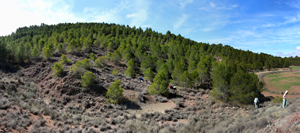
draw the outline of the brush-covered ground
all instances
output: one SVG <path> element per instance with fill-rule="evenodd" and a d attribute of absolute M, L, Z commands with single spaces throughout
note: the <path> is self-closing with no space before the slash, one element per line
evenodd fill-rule
<path fill-rule="evenodd" d="M 153 132 L 170 133 L 215 132 L 219 133 L 226 132 L 300 132 L 300 109 L 299 105 L 300 99 L 296 98 L 288 99 L 288 105 L 285 109 L 281 108 L 282 101 L 278 100 L 272 101 L 273 98 L 267 97 L 260 99 L 262 102 L 259 109 L 254 109 L 253 105 L 226 104 L 216 100 L 210 96 L 211 88 L 191 89 L 184 89 L 178 86 L 176 90 L 170 90 L 170 97 L 154 96 L 148 94 L 147 89 L 151 82 L 141 82 L 137 79 L 129 78 L 124 76 L 125 66 L 122 62 L 117 65 L 107 61 L 104 68 L 91 67 L 90 71 L 92 71 L 96 78 L 96 83 L 93 87 L 87 88 L 81 87 L 81 79 L 70 71 L 71 64 L 64 66 L 64 75 L 56 78 L 52 78 L 52 70 L 53 62 L 60 60 L 61 54 L 57 53 L 48 61 L 39 60 L 19 66 L 14 66 L 5 62 L 0 62 L 0 132 L 76 132 L 117 132 L 121 133 L 134 132 Z M 106 92 L 115 79 L 120 79 L 122 83 L 121 85 L 124 90 L 123 94 L 124 98 L 122 103 L 117 105 L 107 103 Z M 65 55 L 72 60 L 72 64 L 89 57 L 89 53 L 93 52 L 97 57 L 106 55 L 106 52 L 100 48 L 94 47 L 91 51 L 74 55 L 70 54 Z M 116 76 L 112 75 L 112 70 L 115 68 L 121 72 Z M 141 77 L 137 73 L 137 77 Z"/>

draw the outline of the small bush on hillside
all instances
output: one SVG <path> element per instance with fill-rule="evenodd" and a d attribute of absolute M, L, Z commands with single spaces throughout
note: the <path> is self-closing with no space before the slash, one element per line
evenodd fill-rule
<path fill-rule="evenodd" d="M 112 54 L 109 52 L 108 52 L 106 56 L 109 60 Z"/>
<path fill-rule="evenodd" d="M 98 57 L 95 61 L 95 67 L 101 68 L 105 66 L 105 61 L 107 57 L 105 56 L 100 56 L 102 57 Z"/>
<path fill-rule="evenodd" d="M 275 103 L 282 103 L 283 102 L 283 98 L 282 97 L 276 96 L 273 100 L 272 102 Z"/>
<path fill-rule="evenodd" d="M 121 53 L 120 54 L 119 50 L 118 50 L 114 51 L 114 52 L 110 57 L 110 61 L 115 63 L 119 62 L 122 58 Z"/>
<path fill-rule="evenodd" d="M 31 51 L 31 57 L 34 58 L 34 59 L 39 57 L 39 50 L 35 45 Z"/>
<path fill-rule="evenodd" d="M 64 66 L 59 62 L 54 62 L 54 64 L 52 68 L 53 72 L 52 76 L 54 77 L 61 76 L 62 75 L 64 70 Z"/>
<path fill-rule="evenodd" d="M 120 71 L 114 68 L 112 72 L 112 75 L 116 76 L 116 74 L 117 76 L 119 72 Z"/>
<path fill-rule="evenodd" d="M 151 95 L 162 95 L 167 96 L 169 95 L 169 91 L 167 87 L 168 87 L 168 82 L 166 81 L 166 77 L 164 73 L 158 73 L 155 77 L 151 86 L 149 86 L 148 91 Z"/>
<path fill-rule="evenodd" d="M 90 55 L 90 59 L 94 61 L 96 60 L 96 57 L 94 53 L 91 53 Z"/>
<path fill-rule="evenodd" d="M 127 69 L 124 74 L 124 75 L 128 77 L 135 78 L 136 75 L 135 74 L 134 70 L 130 67 L 128 68 Z"/>
<path fill-rule="evenodd" d="M 67 58 L 63 53 L 61 57 L 61 62 L 65 64 L 70 64 L 72 62 L 70 61 L 72 60 L 68 59 Z"/>
<path fill-rule="evenodd" d="M 150 81 L 153 81 L 154 76 L 155 76 L 153 72 L 152 72 L 150 68 L 147 69 L 147 70 L 143 72 L 144 78 Z"/>
<path fill-rule="evenodd" d="M 82 75 L 84 71 L 87 71 L 84 69 L 90 69 L 90 63 L 88 59 L 86 57 L 84 60 L 80 61 L 78 61 L 74 64 L 73 64 L 71 69 L 70 69 L 74 74 L 78 75 Z"/>
<path fill-rule="evenodd" d="M 108 97 L 108 102 L 110 102 L 116 104 L 121 102 L 123 98 L 123 91 L 124 91 L 121 87 L 121 80 L 118 80 L 118 79 L 114 81 L 109 88 L 106 94 L 107 99 Z"/>
<path fill-rule="evenodd" d="M 127 64 L 128 69 L 130 67 L 134 69 L 135 69 L 136 66 L 134 60 L 132 59 L 130 59 Z"/>
<path fill-rule="evenodd" d="M 46 47 L 48 46 L 43 46 L 45 47 L 42 49 L 43 56 L 44 54 L 44 59 L 48 60 L 53 56 L 51 51 L 50 48 Z"/>
<path fill-rule="evenodd" d="M 81 75 L 82 87 L 90 87 L 94 85 L 95 81 L 95 77 L 92 72 L 88 71 L 87 72 L 86 71 L 82 77 Z"/>
<path fill-rule="evenodd" d="M 56 50 L 57 52 L 61 52 L 64 51 L 64 48 L 62 43 L 58 43 Z"/>

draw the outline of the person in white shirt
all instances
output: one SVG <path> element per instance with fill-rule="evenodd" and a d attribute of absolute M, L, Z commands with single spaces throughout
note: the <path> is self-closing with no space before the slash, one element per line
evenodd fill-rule
<path fill-rule="evenodd" d="M 259 105 L 259 99 L 256 97 L 254 100 L 254 104 L 256 109 L 258 109 Z"/>
<path fill-rule="evenodd" d="M 287 105 L 286 95 L 288 94 L 288 91 L 286 90 L 283 96 L 283 104 L 282 108 L 286 107 Z"/>

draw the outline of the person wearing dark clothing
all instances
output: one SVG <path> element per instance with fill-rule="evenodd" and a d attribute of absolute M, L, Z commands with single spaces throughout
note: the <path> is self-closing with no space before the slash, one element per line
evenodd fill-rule
<path fill-rule="evenodd" d="M 143 78 L 140 77 L 139 79 L 142 83 L 144 81 Z"/>

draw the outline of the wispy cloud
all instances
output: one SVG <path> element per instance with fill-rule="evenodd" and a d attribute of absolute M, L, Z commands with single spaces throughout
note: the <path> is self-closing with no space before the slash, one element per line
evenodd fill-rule
<path fill-rule="evenodd" d="M 210 3 L 206 6 L 201 7 L 198 9 L 203 10 L 209 11 L 220 10 L 229 10 L 239 7 L 239 5 L 238 4 L 228 5 L 218 5 L 212 2 L 208 2 Z"/>
<path fill-rule="evenodd" d="M 209 4 L 211 8 L 215 8 L 217 6 L 212 2 L 209 3 Z"/>
<path fill-rule="evenodd" d="M 126 17 L 129 18 L 136 17 L 138 15 L 134 13 L 130 14 L 127 14 Z"/>
<path fill-rule="evenodd" d="M 183 8 L 188 4 L 193 2 L 193 0 L 179 0 L 181 7 L 182 8 Z"/>
<path fill-rule="evenodd" d="M 188 18 L 188 15 L 186 14 L 182 14 L 182 16 L 177 20 L 178 21 L 173 24 L 174 31 L 175 30 L 181 27 Z"/>
<path fill-rule="evenodd" d="M 300 46 L 297 46 L 295 49 L 298 51 L 300 51 Z"/>
<path fill-rule="evenodd" d="M 135 12 L 136 16 L 132 18 L 131 23 L 131 25 L 139 26 L 148 25 L 144 23 L 147 21 L 149 13 L 149 6 L 152 4 L 148 1 L 144 0 L 135 0 L 133 5 L 131 5 Z"/>

